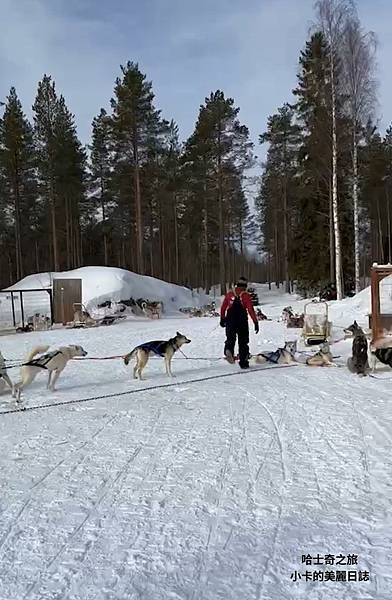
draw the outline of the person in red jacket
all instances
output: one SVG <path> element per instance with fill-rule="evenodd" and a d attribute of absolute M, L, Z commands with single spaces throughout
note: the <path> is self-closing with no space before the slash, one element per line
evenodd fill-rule
<path fill-rule="evenodd" d="M 237 337 L 238 335 L 239 359 L 239 364 L 242 369 L 249 368 L 249 338 L 248 313 L 254 324 L 255 332 L 259 333 L 259 326 L 257 317 L 255 313 L 250 295 L 246 292 L 247 286 L 247 281 L 244 277 L 240 277 L 233 290 L 227 293 L 221 307 L 221 313 L 220 326 L 226 328 L 226 340 L 224 350 L 225 355 L 228 361 L 234 363 L 234 350 Z"/>

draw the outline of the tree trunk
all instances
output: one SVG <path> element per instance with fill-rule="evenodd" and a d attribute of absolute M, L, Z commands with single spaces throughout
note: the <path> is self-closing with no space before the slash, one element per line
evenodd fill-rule
<path fill-rule="evenodd" d="M 286 173 L 284 178 L 283 193 L 283 225 L 284 247 L 284 266 L 285 288 L 285 292 L 290 293 L 289 269 L 288 242 L 288 209 L 287 194 L 287 190 Z"/>
<path fill-rule="evenodd" d="M 279 288 L 280 278 L 280 272 L 279 255 L 278 232 L 277 214 L 277 210 L 275 208 L 274 214 L 275 218 L 274 229 L 274 236 L 275 248 L 274 252 L 275 256 L 275 283 L 277 288 Z"/>
<path fill-rule="evenodd" d="M 354 227 L 354 256 L 355 278 L 355 293 L 360 292 L 360 262 L 359 239 L 359 216 L 358 193 L 358 164 L 357 141 L 355 128 L 354 124 L 353 137 L 353 205 Z"/>
<path fill-rule="evenodd" d="M 178 228 L 177 209 L 176 196 L 174 192 L 174 212 L 175 244 L 175 273 L 176 283 L 179 283 L 179 249 L 178 232 Z"/>
<path fill-rule="evenodd" d="M 330 265 L 330 282 L 335 281 L 335 267 L 334 269 L 335 261 L 335 249 L 334 238 L 333 215 L 333 210 L 332 193 L 332 189 L 330 184 L 329 187 L 329 243 Z"/>
<path fill-rule="evenodd" d="M 14 184 L 15 208 L 15 239 L 16 261 L 16 275 L 18 281 L 23 277 L 23 262 L 21 244 L 21 227 L 20 204 L 19 177 L 18 169 L 16 165 L 15 181 Z"/>
<path fill-rule="evenodd" d="M 336 120 L 336 100 L 335 77 L 333 49 L 330 49 L 331 81 L 332 120 L 332 194 L 333 216 L 335 247 L 335 270 L 336 284 L 337 300 L 341 300 L 343 296 L 342 287 L 342 280 L 341 276 L 342 272 L 341 247 L 338 207 L 338 193 L 337 170 L 337 143 Z"/>
<path fill-rule="evenodd" d="M 150 232 L 150 274 L 153 278 L 155 276 L 154 261 L 154 234 L 153 213 L 153 208 L 151 199 L 149 203 L 150 215 L 150 228 L 149 226 Z"/>
<path fill-rule="evenodd" d="M 377 200 L 377 213 L 378 217 L 377 222 L 378 220 L 378 257 L 379 255 L 378 262 L 384 263 L 384 251 L 383 242 L 382 225 L 381 221 L 380 202 L 378 197 Z"/>
<path fill-rule="evenodd" d="M 271 290 L 271 253 L 269 249 L 268 254 L 268 285 L 270 292 Z"/>
<path fill-rule="evenodd" d="M 71 267 L 72 239 L 71 232 L 71 227 L 69 209 L 69 204 L 67 196 L 65 199 L 65 218 L 66 240 L 66 259 L 67 269 L 69 270 Z"/>
<path fill-rule="evenodd" d="M 60 270 L 58 256 L 57 233 L 55 208 L 52 201 L 50 209 L 51 213 L 52 240 L 53 256 L 53 268 L 55 272 L 59 272 Z"/>
<path fill-rule="evenodd" d="M 140 176 L 140 171 L 137 142 L 135 141 L 133 149 L 134 159 L 135 164 L 134 173 L 135 200 L 136 210 L 136 232 L 137 254 L 137 269 L 140 274 L 143 274 L 144 270 L 143 257 L 143 233 L 142 214 L 141 199 Z"/>
<path fill-rule="evenodd" d="M 103 238 L 104 252 L 104 265 L 107 266 L 108 264 L 108 244 L 106 226 L 106 213 L 105 192 L 104 183 L 101 177 L 101 197 L 102 219 Z"/>
<path fill-rule="evenodd" d="M 36 268 L 36 272 L 39 273 L 40 271 L 39 253 L 39 249 L 37 239 L 35 242 L 35 256 Z"/>
<path fill-rule="evenodd" d="M 391 226 L 390 207 L 390 203 L 389 192 L 388 187 L 386 187 L 386 191 L 387 211 L 388 233 L 388 263 L 390 264 L 392 260 L 392 249 L 391 230 Z"/>
<path fill-rule="evenodd" d="M 221 131 L 221 122 L 219 122 L 218 139 L 218 154 L 217 158 L 218 162 L 218 199 L 219 221 L 219 274 L 221 290 L 221 294 L 225 294 L 227 281 L 226 282 L 225 259 L 225 250 L 224 227 L 223 204 L 222 167 Z"/>

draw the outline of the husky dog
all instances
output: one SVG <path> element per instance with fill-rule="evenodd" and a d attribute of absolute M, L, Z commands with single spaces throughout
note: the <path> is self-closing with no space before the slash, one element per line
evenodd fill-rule
<path fill-rule="evenodd" d="M 8 375 L 5 360 L 1 352 L 0 353 L 0 391 L 1 393 L 4 389 L 6 383 L 10 388 L 13 393 L 13 387 L 14 387 L 12 382 Z"/>
<path fill-rule="evenodd" d="M 73 345 L 60 347 L 56 350 L 46 353 L 50 346 L 39 346 L 34 348 L 27 356 L 24 363 L 21 368 L 21 380 L 14 385 L 14 390 L 13 394 L 19 401 L 21 390 L 32 382 L 40 371 L 48 371 L 48 379 L 47 388 L 55 392 L 55 385 L 61 373 L 64 369 L 68 361 L 76 357 L 83 357 L 88 354 L 81 346 Z M 34 358 L 40 354 L 39 358 Z"/>
<path fill-rule="evenodd" d="M 295 357 L 297 346 L 297 341 L 291 341 L 285 342 L 284 348 L 279 348 L 273 352 L 268 352 L 260 353 L 252 357 L 252 361 L 256 364 L 263 364 L 267 363 L 278 364 L 290 364 L 296 362 Z"/>
<path fill-rule="evenodd" d="M 372 372 L 374 372 L 378 361 L 385 365 L 386 365 L 392 368 L 392 347 L 380 348 L 372 348 L 371 346 L 370 350 L 371 354 Z"/>
<path fill-rule="evenodd" d="M 161 317 L 162 309 L 162 303 L 160 302 L 148 302 L 144 301 L 141 303 L 141 307 L 143 312 L 147 317 L 152 319 L 157 318 L 159 319 Z"/>
<path fill-rule="evenodd" d="M 352 352 L 352 356 L 347 359 L 347 368 L 353 373 L 365 376 L 369 370 L 368 355 L 368 342 L 365 333 L 355 320 L 352 325 L 344 330 L 345 333 L 350 333 L 353 335 Z"/>
<path fill-rule="evenodd" d="M 292 317 L 294 314 L 293 310 L 291 306 L 288 306 L 284 308 L 282 312 L 281 319 L 283 322 L 287 323 L 287 322 L 291 316 Z"/>
<path fill-rule="evenodd" d="M 135 378 L 143 379 L 142 374 L 143 369 L 146 367 L 150 354 L 155 354 L 164 358 L 167 376 L 173 377 L 171 370 L 171 361 L 176 351 L 180 349 L 182 345 L 190 343 L 192 341 L 177 331 L 175 336 L 168 340 L 156 340 L 143 343 L 136 347 L 124 357 L 124 361 L 125 365 L 128 365 L 131 359 L 136 357 L 136 363 L 133 372 L 133 377 Z"/>
<path fill-rule="evenodd" d="M 320 367 L 326 366 L 328 367 L 333 366 L 337 366 L 332 361 L 332 354 L 330 351 L 330 347 L 328 343 L 321 344 L 321 346 L 318 352 L 317 352 L 306 360 L 306 364 L 310 366 L 322 366 Z"/>

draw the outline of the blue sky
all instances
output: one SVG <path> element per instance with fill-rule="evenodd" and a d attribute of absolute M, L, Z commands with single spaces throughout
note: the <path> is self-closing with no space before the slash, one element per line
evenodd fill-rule
<path fill-rule="evenodd" d="M 306 41 L 313 17 L 313 0 L 138 0 L 111 0 L 0 0 L 0 100 L 4 99 L 11 85 L 15 85 L 26 112 L 30 115 L 38 81 L 45 72 L 53 76 L 59 92 L 63 93 L 69 107 L 76 116 L 79 134 L 84 143 L 89 142 L 91 121 L 102 106 L 108 108 L 119 66 L 129 59 L 137 62 L 153 83 L 157 107 L 167 119 L 174 118 L 179 125 L 182 139 L 191 134 L 200 105 L 211 90 L 221 89 L 241 107 L 240 118 L 249 127 L 254 141 L 264 129 L 268 115 L 291 96 L 291 90 L 295 85 L 299 52 Z M 359 0 L 358 7 L 363 26 L 376 32 L 379 41 L 378 58 L 378 77 L 380 82 L 378 115 L 382 129 L 392 120 L 392 70 L 389 65 L 392 54 L 392 37 L 389 32 L 392 15 L 392 0 Z"/>

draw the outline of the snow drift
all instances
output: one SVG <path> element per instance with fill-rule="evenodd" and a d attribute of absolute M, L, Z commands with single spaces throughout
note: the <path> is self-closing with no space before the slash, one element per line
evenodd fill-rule
<path fill-rule="evenodd" d="M 98 305 L 108 300 L 117 302 L 131 298 L 137 299 L 141 298 L 162 302 L 166 313 L 176 313 L 180 307 L 189 306 L 199 306 L 207 303 L 210 299 L 204 294 L 196 293 L 187 288 L 160 280 L 152 277 L 140 275 L 120 268 L 90 266 L 63 272 L 40 273 L 27 276 L 17 283 L 9 287 L 7 291 L 31 290 L 35 289 L 40 290 L 51 289 L 54 279 L 80 278 L 82 282 L 82 301 L 88 310 L 94 312 Z M 40 312 L 44 314 L 48 312 L 48 300 L 44 294 L 33 294 L 29 296 L 25 295 L 24 302 L 27 316 L 36 312 Z M 10 299 L 3 298 L 0 310 L 4 315 L 10 303 Z M 19 300 L 16 295 L 15 299 L 17 310 Z"/>

